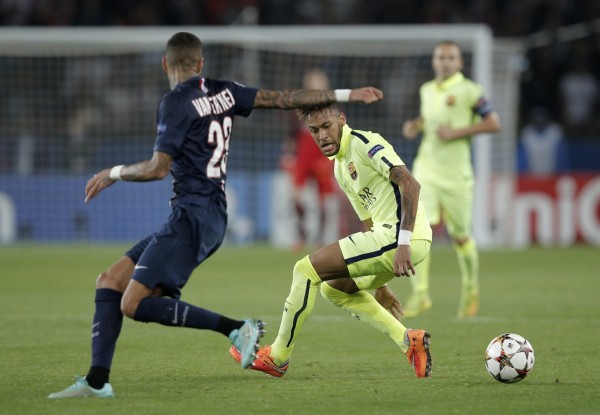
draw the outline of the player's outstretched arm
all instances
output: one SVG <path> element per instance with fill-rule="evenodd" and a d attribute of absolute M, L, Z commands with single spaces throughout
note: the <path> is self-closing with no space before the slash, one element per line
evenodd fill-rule
<path fill-rule="evenodd" d="M 154 152 L 152 159 L 140 162 L 132 165 L 122 166 L 116 166 L 110 169 L 105 169 L 95 174 L 88 180 L 85 190 L 85 203 L 87 203 L 96 196 L 103 190 L 119 180 L 144 182 L 147 181 L 161 180 L 169 174 L 172 158 L 169 154 L 158 152 Z"/>
<path fill-rule="evenodd" d="M 324 105 L 337 102 L 361 102 L 368 104 L 380 101 L 383 97 L 382 91 L 373 87 L 366 87 L 350 90 L 307 90 L 303 89 L 291 90 L 280 90 L 282 91 L 260 89 L 257 93 L 253 107 L 263 109 L 291 109 L 312 106 Z"/>

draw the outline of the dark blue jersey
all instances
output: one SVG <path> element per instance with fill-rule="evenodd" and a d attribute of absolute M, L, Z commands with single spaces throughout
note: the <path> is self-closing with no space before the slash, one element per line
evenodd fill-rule
<path fill-rule="evenodd" d="M 197 77 L 192 77 L 178 85 L 163 97 L 158 107 L 157 120 L 157 137 L 153 151 L 163 152 L 172 156 L 171 173 L 173 177 L 173 189 L 176 199 L 187 196 L 213 197 L 224 193 L 226 177 L 226 163 L 235 115 L 247 117 L 252 111 L 257 89 L 247 87 L 231 81 L 214 80 Z"/>

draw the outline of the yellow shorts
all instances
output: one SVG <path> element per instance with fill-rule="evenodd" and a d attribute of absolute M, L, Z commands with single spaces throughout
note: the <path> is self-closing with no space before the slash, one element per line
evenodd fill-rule
<path fill-rule="evenodd" d="M 432 225 L 436 225 L 443 219 L 449 235 L 455 238 L 461 238 L 471 236 L 472 220 L 473 198 L 473 186 L 469 184 L 461 187 L 448 188 L 436 185 L 435 183 L 420 180 L 421 186 L 420 197 L 423 201 L 425 205 L 427 218 Z"/>
<path fill-rule="evenodd" d="M 340 240 L 339 244 L 351 277 L 360 289 L 373 289 L 383 285 L 395 277 L 393 273 L 393 261 L 397 247 L 396 236 L 396 227 L 385 224 L 376 224 L 372 231 L 356 233 Z M 431 241 L 424 239 L 412 239 L 411 244 L 411 259 L 414 265 L 420 263 L 429 253 Z"/>

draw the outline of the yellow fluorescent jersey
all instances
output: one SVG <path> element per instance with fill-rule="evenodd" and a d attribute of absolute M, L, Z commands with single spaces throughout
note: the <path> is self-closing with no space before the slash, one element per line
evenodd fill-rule
<path fill-rule="evenodd" d="M 471 158 L 470 137 L 464 137 L 448 141 L 443 141 L 438 138 L 436 130 L 441 125 L 447 125 L 453 128 L 463 128 L 474 124 L 480 117 L 484 117 L 493 110 L 489 102 L 485 99 L 483 87 L 466 78 L 460 72 L 455 74 L 440 84 L 434 80 L 424 83 L 420 90 L 420 114 L 424 120 L 423 129 L 423 138 L 414 162 L 413 171 L 419 180 L 426 181 L 430 180 L 439 184 L 456 185 L 473 184 L 473 172 Z"/>
<path fill-rule="evenodd" d="M 400 188 L 389 180 L 390 169 L 395 166 L 400 166 L 405 164 L 396 153 L 391 145 L 380 135 L 376 133 L 354 130 L 344 124 L 339 152 L 333 157 L 335 177 L 340 187 L 346 194 L 358 216 L 363 221 L 370 218 L 374 224 L 387 224 L 395 226 L 401 221 L 401 203 Z M 431 240 L 431 228 L 425 217 L 424 209 L 420 200 L 412 239 L 424 239 Z"/>

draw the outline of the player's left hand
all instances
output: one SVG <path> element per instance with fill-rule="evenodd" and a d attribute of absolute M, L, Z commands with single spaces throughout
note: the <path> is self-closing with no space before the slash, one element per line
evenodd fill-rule
<path fill-rule="evenodd" d="M 379 101 L 383 99 L 383 92 L 377 88 L 371 87 L 362 87 L 364 88 L 355 89 L 351 90 L 349 101 L 354 102 L 358 101 L 363 102 L 366 104 L 370 104 Z"/>
<path fill-rule="evenodd" d="M 400 301 L 396 296 L 389 286 L 385 285 L 376 289 L 374 296 L 378 303 L 387 310 L 398 320 L 404 315 L 403 307 Z"/>
<path fill-rule="evenodd" d="M 86 185 L 85 192 L 85 203 L 87 203 L 92 199 L 98 195 L 101 191 L 115 183 L 115 180 L 110 179 L 109 175 L 110 173 L 110 169 L 106 169 L 92 176 L 88 181 Z"/>
<path fill-rule="evenodd" d="M 405 276 L 409 277 L 416 274 L 416 272 L 411 260 L 411 254 L 410 245 L 399 245 L 395 253 L 393 271 L 396 276 Z"/>
<path fill-rule="evenodd" d="M 451 140 L 457 137 L 456 132 L 456 130 L 452 129 L 449 125 L 445 124 L 438 126 L 436 133 L 437 132 L 438 137 L 443 141 Z"/>

